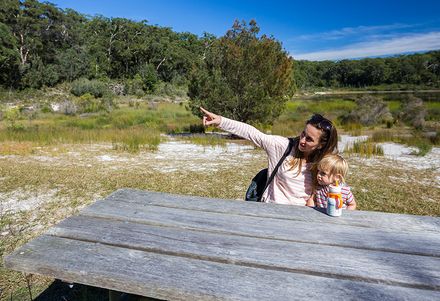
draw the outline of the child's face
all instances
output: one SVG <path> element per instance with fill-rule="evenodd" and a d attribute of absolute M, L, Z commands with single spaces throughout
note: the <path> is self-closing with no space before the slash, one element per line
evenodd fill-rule
<path fill-rule="evenodd" d="M 325 186 L 326 185 L 335 184 L 335 181 L 339 179 L 340 178 L 336 176 L 331 174 L 330 175 L 330 171 L 318 168 L 317 178 L 319 185 Z"/>

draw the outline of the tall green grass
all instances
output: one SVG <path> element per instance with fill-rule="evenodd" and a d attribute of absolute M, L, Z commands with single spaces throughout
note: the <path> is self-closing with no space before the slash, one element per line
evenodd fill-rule
<path fill-rule="evenodd" d="M 227 142 L 228 141 L 224 138 L 213 135 L 192 135 L 188 136 L 185 136 L 179 137 L 179 139 L 189 143 L 197 144 L 197 145 L 214 147 L 217 146 L 225 147 Z"/>
<path fill-rule="evenodd" d="M 344 153 L 351 154 L 358 154 L 365 157 L 369 158 L 373 156 L 383 156 L 384 154 L 383 148 L 381 146 L 371 142 L 366 141 L 362 141 L 360 142 L 354 142 L 352 146 L 347 147 L 344 149 Z"/>
<path fill-rule="evenodd" d="M 145 105 L 138 108 L 122 107 L 109 113 L 87 114 L 79 116 L 68 116 L 57 114 L 41 114 L 37 119 L 30 122 L 23 119 L 17 121 L 17 126 L 9 128 L 5 121 L 0 122 L 0 142 L 10 141 L 21 142 L 31 142 L 37 145 L 47 145 L 61 143 L 80 143 L 111 142 L 115 149 L 135 152 L 141 149 L 155 150 L 160 142 L 160 133 L 173 133 L 189 131 L 191 125 L 200 123 L 199 119 L 186 110 L 184 106 L 175 104 L 158 104 L 150 107 Z"/>
<path fill-rule="evenodd" d="M 131 153 L 137 153 L 143 149 L 151 151 L 157 150 L 159 145 L 161 141 L 160 132 L 153 130 L 146 130 L 142 128 L 133 128 L 126 130 L 120 130 L 121 135 L 113 138 L 112 141 L 113 149 L 127 151 Z"/>

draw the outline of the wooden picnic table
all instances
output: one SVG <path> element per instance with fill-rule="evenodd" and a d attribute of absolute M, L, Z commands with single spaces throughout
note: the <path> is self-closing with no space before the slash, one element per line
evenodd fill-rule
<path fill-rule="evenodd" d="M 22 272 L 45 275 L 73 283 L 78 283 L 165 300 L 348 300 L 440 300 L 440 218 L 432 217 L 360 211 L 344 211 L 342 217 L 331 217 L 313 208 L 196 197 L 126 189 L 121 189 L 83 209 L 78 215 L 67 218 L 44 234 L 29 242 L 5 258 L 5 267 Z"/>

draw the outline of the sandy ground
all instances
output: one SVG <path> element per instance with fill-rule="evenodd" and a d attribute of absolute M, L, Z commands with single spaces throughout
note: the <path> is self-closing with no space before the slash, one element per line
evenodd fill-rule
<path fill-rule="evenodd" d="M 212 173 L 226 167 L 238 169 L 244 160 L 251 160 L 257 162 L 266 161 L 266 155 L 262 150 L 256 149 L 251 145 L 246 144 L 228 143 L 224 146 L 205 146 L 197 145 L 173 138 L 168 138 L 166 142 L 161 143 L 157 151 L 153 152 L 142 152 L 135 154 L 114 151 L 111 144 L 73 145 L 63 146 L 64 152 L 52 147 L 40 148 L 35 154 L 24 156 L 9 155 L 5 156 L 0 156 L 0 160 L 7 160 L 45 164 L 52 166 L 81 166 L 111 170 L 144 169 L 152 169 L 157 172 L 164 173 L 171 173 L 183 170 L 206 173 Z M 400 168 L 406 172 L 416 169 L 428 169 L 434 171 L 435 177 L 429 185 L 433 187 L 440 187 L 440 148 L 435 148 L 423 158 L 410 154 L 416 149 L 393 143 L 381 143 L 385 153 L 384 157 L 369 158 L 369 159 L 350 156 L 348 160 L 353 169 L 359 164 L 374 167 L 392 166 Z M 0 192 L 0 213 L 12 213 L 31 210 L 51 200 L 57 192 L 56 190 L 44 191 L 29 191 L 24 188 L 11 192 Z M 343 150 L 348 145 L 358 140 L 365 140 L 367 136 L 353 137 L 342 134 L 338 149 Z M 4 179 L 0 177 L 0 186 Z M 395 181 L 400 179 L 389 179 Z"/>

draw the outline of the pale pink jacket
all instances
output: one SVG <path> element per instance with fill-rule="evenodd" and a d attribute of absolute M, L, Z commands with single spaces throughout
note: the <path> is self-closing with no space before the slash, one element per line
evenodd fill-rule
<path fill-rule="evenodd" d="M 312 193 L 312 175 L 310 170 L 311 164 L 303 164 L 300 174 L 297 176 L 298 169 L 291 170 L 289 162 L 294 157 L 290 154 L 279 168 L 277 173 L 267 189 L 263 196 L 263 201 L 267 202 L 271 202 L 279 204 L 300 205 L 305 205 L 307 200 Z M 219 128 L 248 140 L 252 141 L 255 145 L 264 149 L 268 156 L 268 172 L 270 177 L 273 170 L 284 153 L 287 147 L 289 142 L 288 138 L 280 136 L 264 134 L 255 128 L 247 124 L 222 117 Z"/>

